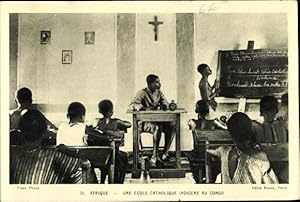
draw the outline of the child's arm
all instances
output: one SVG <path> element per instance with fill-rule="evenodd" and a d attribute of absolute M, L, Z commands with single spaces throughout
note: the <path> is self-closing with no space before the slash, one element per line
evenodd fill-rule
<path fill-rule="evenodd" d="M 210 87 L 213 89 L 217 88 L 216 87 L 216 84 L 217 80 L 215 80 L 213 86 Z"/>
<path fill-rule="evenodd" d="M 92 136 L 100 136 L 98 135 L 103 136 L 103 131 L 94 129 L 92 126 L 86 126 L 85 133 Z"/>
<path fill-rule="evenodd" d="M 188 124 L 189 128 L 189 130 L 195 130 L 196 126 L 196 124 L 194 120 L 190 119 L 187 124 Z"/>
<path fill-rule="evenodd" d="M 215 149 L 207 149 L 207 152 L 210 154 L 219 158 L 221 158 L 222 154 L 223 152 L 224 154 L 225 147 L 223 146 L 221 146 Z"/>
<path fill-rule="evenodd" d="M 227 124 L 224 124 L 217 119 L 214 119 L 214 123 L 215 123 L 217 129 L 222 129 L 227 130 L 228 129 L 226 125 Z"/>
<path fill-rule="evenodd" d="M 48 127 L 49 125 L 50 129 L 58 130 L 58 128 L 45 117 L 47 125 Z"/>
<path fill-rule="evenodd" d="M 212 155 L 215 156 L 217 156 L 218 158 L 219 154 L 218 152 L 217 149 L 207 149 L 207 152 Z"/>
<path fill-rule="evenodd" d="M 123 131 L 106 130 L 101 130 L 92 128 L 91 126 L 87 126 L 86 129 L 86 133 L 92 136 L 93 137 L 97 135 L 97 136 L 101 135 L 102 136 L 107 136 L 114 139 L 119 139 L 123 137 L 124 133 Z"/>
<path fill-rule="evenodd" d="M 121 130 L 122 130 L 126 131 L 128 127 L 129 128 L 132 126 L 130 122 L 118 119 L 117 121 L 118 125 L 118 129 Z"/>
<path fill-rule="evenodd" d="M 104 132 L 100 130 L 96 130 L 94 129 L 90 126 L 86 126 L 85 133 L 90 137 L 95 140 L 99 142 L 103 142 L 101 143 L 105 142 L 105 144 L 108 140 L 109 142 L 109 136 L 106 136 L 106 132 L 105 134 Z"/>
<path fill-rule="evenodd" d="M 62 126 L 61 124 L 57 132 L 56 139 L 56 145 L 58 145 L 62 144 L 61 137 L 61 132 L 62 128 L 61 130 Z"/>
<path fill-rule="evenodd" d="M 104 133 L 108 136 L 114 139 L 121 139 L 123 137 L 124 133 L 124 131 L 117 131 L 109 130 L 105 130 Z"/>
<path fill-rule="evenodd" d="M 209 96 L 209 100 L 213 99 L 218 93 L 219 91 L 219 89 L 217 89 L 210 95 Z"/>

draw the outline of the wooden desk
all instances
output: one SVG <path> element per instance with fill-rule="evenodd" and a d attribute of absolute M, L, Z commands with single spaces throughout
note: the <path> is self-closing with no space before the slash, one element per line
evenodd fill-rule
<path fill-rule="evenodd" d="M 177 108 L 179 109 L 173 110 L 175 111 L 167 110 L 166 111 L 160 110 L 138 111 L 128 111 L 128 113 L 132 113 L 133 115 L 133 162 L 132 177 L 134 178 L 138 178 L 140 173 L 140 169 L 138 169 L 139 144 L 139 138 L 138 123 L 139 121 L 144 122 L 171 122 L 175 121 L 176 123 L 176 134 L 175 138 L 176 144 L 176 169 L 180 169 L 181 168 L 180 161 L 181 154 L 180 147 L 180 117 L 181 113 L 185 113 L 187 112 L 183 109 Z"/>

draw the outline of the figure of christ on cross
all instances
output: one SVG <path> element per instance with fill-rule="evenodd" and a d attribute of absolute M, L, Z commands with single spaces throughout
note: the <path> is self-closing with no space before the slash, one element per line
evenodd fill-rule
<path fill-rule="evenodd" d="M 154 38 L 156 42 L 158 39 L 158 27 L 161 23 L 162 24 L 164 23 L 160 21 L 158 21 L 157 16 L 154 16 L 154 21 L 150 21 L 149 24 L 152 24 L 154 27 L 155 37 Z"/>

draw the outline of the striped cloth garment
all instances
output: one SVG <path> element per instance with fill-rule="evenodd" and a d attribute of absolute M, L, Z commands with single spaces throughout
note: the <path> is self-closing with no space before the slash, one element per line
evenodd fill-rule
<path fill-rule="evenodd" d="M 231 179 L 229 172 L 229 160 L 228 162 L 229 152 L 234 148 L 230 146 L 220 146 L 216 151 L 217 155 L 221 160 L 221 175 L 223 184 L 279 184 L 278 180 L 273 170 L 270 166 L 270 162 L 252 157 L 248 155 L 237 149 L 238 153 L 238 162 L 233 176 Z"/>
<path fill-rule="evenodd" d="M 10 184 L 52 184 L 75 183 L 82 183 L 80 162 L 79 159 L 68 156 L 65 154 L 60 152 L 53 149 L 49 149 L 41 148 L 29 150 L 24 147 L 12 147 L 10 153 Z"/>

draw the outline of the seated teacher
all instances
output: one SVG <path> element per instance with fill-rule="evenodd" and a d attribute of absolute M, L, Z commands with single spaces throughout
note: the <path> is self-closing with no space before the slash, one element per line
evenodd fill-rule
<path fill-rule="evenodd" d="M 153 154 L 151 158 L 150 162 L 152 166 L 156 166 L 157 161 L 170 161 L 171 159 L 168 154 L 172 141 L 175 135 L 175 123 L 171 122 L 165 122 L 161 123 L 155 122 L 143 122 L 141 128 L 143 132 L 148 132 L 153 134 Z M 158 76 L 153 74 L 149 74 L 146 79 L 147 87 L 137 92 L 137 93 L 130 105 L 130 110 L 138 111 L 143 110 L 156 110 L 160 109 L 165 110 L 168 108 L 169 104 L 166 98 L 160 89 L 161 85 L 160 80 Z M 158 153 L 158 148 L 161 136 L 161 132 L 165 132 L 165 142 L 163 154 L 161 159 L 159 158 Z"/>

